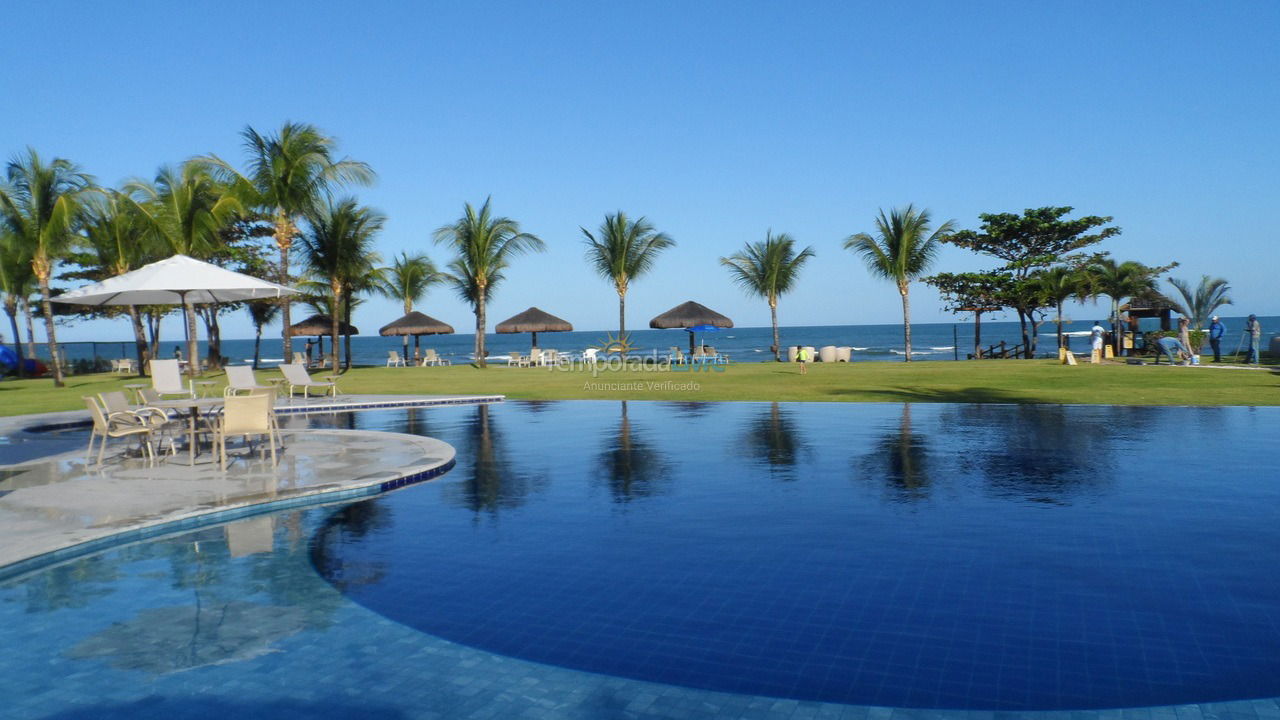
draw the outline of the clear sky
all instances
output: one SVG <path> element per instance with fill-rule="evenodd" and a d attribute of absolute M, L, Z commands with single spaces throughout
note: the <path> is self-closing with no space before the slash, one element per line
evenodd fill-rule
<path fill-rule="evenodd" d="M 977 227 L 977 214 L 1059 204 L 1115 218 L 1125 232 L 1105 245 L 1120 259 L 1182 263 L 1173 276 L 1220 275 L 1232 282 L 1237 313 L 1280 314 L 1276 272 L 1280 173 L 1280 2 L 660 3 L 49 2 L 6 3 L 0 57 L 4 110 L 0 115 L 0 151 L 8 156 L 31 144 L 45 155 L 71 158 L 109 185 L 206 151 L 241 162 L 238 132 L 247 125 L 270 131 L 286 120 L 310 121 L 340 139 L 342 151 L 375 167 L 380 182 L 358 196 L 389 215 L 381 251 L 425 251 L 442 263 L 446 253 L 430 243 L 430 232 L 491 195 L 497 210 L 547 241 L 549 252 L 517 261 L 489 311 L 494 322 L 534 304 L 588 330 L 616 327 L 616 294 L 584 264 L 579 226 L 595 227 L 609 210 L 645 216 L 679 243 L 628 295 L 629 326 L 645 328 L 650 317 L 690 298 L 729 314 L 739 326 L 768 325 L 768 307 L 736 289 L 716 260 L 772 230 L 788 232 L 818 251 L 799 288 L 780 303 L 781 321 L 790 325 L 899 322 L 901 305 L 892 285 L 872 278 L 840 242 L 851 233 L 871 230 L 877 208 L 913 203 L 964 227 Z M 466 331 L 474 322 L 466 306 L 442 288 L 419 308 Z M 80 323 L 59 333 L 69 340 L 127 338 L 123 322 Z M 368 333 L 401 314 L 396 304 L 374 299 L 359 310 L 355 321 Z M 913 290 L 914 321 L 949 321 L 927 286 Z M 986 260 L 949 247 L 935 269 L 957 271 L 990 266 Z M 252 334 L 240 312 L 225 320 L 225 337 Z M 1070 314 L 1083 321 L 1103 312 L 1089 307 Z"/>

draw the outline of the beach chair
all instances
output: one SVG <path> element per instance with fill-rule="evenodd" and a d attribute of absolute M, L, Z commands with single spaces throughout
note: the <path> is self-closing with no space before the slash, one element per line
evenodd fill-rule
<path fill-rule="evenodd" d="M 598 361 L 598 357 L 599 350 L 596 348 L 588 348 L 583 350 L 581 358 L 584 364 L 596 364 Z"/>
<path fill-rule="evenodd" d="M 224 391 L 224 396 L 229 396 L 247 393 L 255 393 L 266 392 L 274 394 L 274 387 L 261 385 L 257 383 L 252 367 L 248 366 L 229 366 L 225 368 L 228 384 Z"/>
<path fill-rule="evenodd" d="M 273 468 L 277 462 L 278 427 L 274 417 L 274 395 L 269 393 L 257 393 L 248 395 L 227 397 L 223 411 L 217 416 L 213 424 L 215 443 L 218 449 L 220 468 L 225 471 L 227 464 L 226 444 L 229 437 L 243 437 L 247 443 L 250 437 L 266 437 L 270 451 Z"/>
<path fill-rule="evenodd" d="M 538 348 L 532 348 L 529 357 L 529 365 L 534 366 L 540 366 L 542 362 L 543 351 Z"/>
<path fill-rule="evenodd" d="M 433 348 L 429 348 L 425 350 L 422 362 L 422 366 L 431 366 L 429 365 L 446 366 L 451 365 L 451 361 L 447 359 L 441 358 Z"/>
<path fill-rule="evenodd" d="M 104 458 L 106 445 L 109 438 L 132 437 L 138 438 L 145 456 L 150 461 L 154 461 L 154 453 L 151 442 L 151 434 L 154 429 L 138 418 L 121 414 L 110 417 L 92 396 L 83 397 L 92 420 L 91 434 L 86 454 L 86 464 L 92 456 L 95 439 L 101 438 L 96 463 L 101 466 Z"/>
<path fill-rule="evenodd" d="M 135 372 L 134 361 L 128 358 L 111 359 L 112 373 L 125 374 L 132 374 Z"/>
<path fill-rule="evenodd" d="M 161 399 L 169 396 L 185 398 L 195 398 L 196 394 L 191 384 L 183 384 L 178 360 L 171 359 L 159 360 L 151 360 L 150 366 L 152 379 L 152 388 Z"/>
<path fill-rule="evenodd" d="M 528 359 L 527 359 L 518 352 L 511 352 L 508 361 L 508 366 L 523 367 L 527 367 L 529 363 Z"/>
<path fill-rule="evenodd" d="M 386 367 L 390 367 L 394 366 L 403 367 L 407 366 L 405 359 L 401 357 L 398 351 L 392 350 L 388 352 L 388 357 L 386 363 Z"/>
<path fill-rule="evenodd" d="M 280 364 L 279 368 L 284 376 L 289 392 L 289 397 L 292 398 L 297 389 L 303 389 L 305 399 L 309 398 L 310 391 L 314 388 L 321 389 L 321 395 L 329 393 L 336 397 L 338 389 L 335 381 L 326 382 L 316 381 L 311 378 L 303 365 L 297 364 Z"/>

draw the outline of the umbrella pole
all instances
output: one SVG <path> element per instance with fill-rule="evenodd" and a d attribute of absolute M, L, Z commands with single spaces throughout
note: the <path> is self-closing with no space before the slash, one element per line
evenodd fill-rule
<path fill-rule="evenodd" d="M 692 358 L 694 354 L 695 348 L 695 333 L 690 331 L 689 350 L 689 357 Z"/>
<path fill-rule="evenodd" d="M 192 334 L 191 331 L 194 319 L 191 315 L 192 309 L 186 299 L 186 292 L 182 290 L 179 294 L 183 309 L 184 331 L 188 352 L 188 364 L 189 362 L 188 374 L 193 378 L 197 376 L 199 368 L 199 362 L 197 340 Z"/>
<path fill-rule="evenodd" d="M 415 334 L 414 337 L 414 352 L 413 357 L 415 366 L 419 362 L 420 354 L 419 348 L 420 336 Z M 407 352 L 407 343 L 408 339 L 405 335 L 405 340 L 406 354 Z"/>

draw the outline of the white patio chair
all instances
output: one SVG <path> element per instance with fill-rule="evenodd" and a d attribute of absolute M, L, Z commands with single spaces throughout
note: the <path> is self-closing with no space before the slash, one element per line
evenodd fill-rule
<path fill-rule="evenodd" d="M 86 453 L 86 464 L 92 456 L 95 439 L 101 438 L 96 464 L 102 464 L 108 439 L 133 436 L 138 438 L 148 462 L 154 462 L 154 453 L 151 442 L 151 435 L 154 430 L 139 418 L 131 414 L 117 414 L 110 418 L 94 398 L 89 395 L 82 398 L 85 402 L 93 423 L 88 447 Z"/>
<path fill-rule="evenodd" d="M 218 449 L 220 468 L 225 471 L 227 464 L 226 446 L 228 437 L 244 437 L 247 443 L 250 437 L 266 437 L 269 448 L 273 468 L 277 462 L 277 450 L 278 428 L 274 418 L 273 395 L 268 393 L 261 393 L 248 395 L 227 397 L 223 411 L 218 415 L 214 423 L 215 443 Z"/>
<path fill-rule="evenodd" d="M 401 357 L 398 351 L 392 350 L 388 352 L 388 357 L 386 363 L 386 367 L 391 367 L 395 366 L 400 367 L 406 367 L 407 365 L 405 359 Z"/>
<path fill-rule="evenodd" d="M 305 367 L 307 364 L 307 359 L 305 353 L 296 351 L 293 354 L 292 363 L 302 365 Z"/>
<path fill-rule="evenodd" d="M 538 348 L 532 348 L 528 358 L 530 366 L 540 366 L 542 363 L 544 351 Z"/>
<path fill-rule="evenodd" d="M 451 365 L 451 361 L 440 357 L 434 348 L 429 348 L 425 350 L 422 362 L 422 367 L 434 365 L 439 366 L 446 366 Z"/>
<path fill-rule="evenodd" d="M 329 393 L 336 398 L 338 391 L 336 381 L 325 382 L 313 380 L 309 375 L 305 367 L 299 364 L 281 364 L 279 366 L 288 386 L 290 399 L 294 395 L 297 389 L 303 389 L 305 399 L 309 398 L 310 391 L 314 388 L 322 390 L 321 395 Z"/>
<path fill-rule="evenodd" d="M 238 395 L 244 393 L 257 393 L 261 392 L 274 393 L 274 387 L 258 384 L 251 366 L 229 366 L 225 368 L 228 384 L 224 391 L 224 396 Z"/>
<path fill-rule="evenodd" d="M 178 360 L 171 359 L 159 360 L 151 360 L 150 366 L 152 379 L 152 388 L 162 399 L 167 396 L 174 396 L 188 398 L 196 398 L 193 386 L 189 383 L 184 386 Z"/>
<path fill-rule="evenodd" d="M 598 348 L 588 348 L 583 350 L 581 359 L 584 364 L 596 364 L 598 360 L 597 356 L 599 352 Z"/>
<path fill-rule="evenodd" d="M 518 352 L 510 352 L 507 366 L 523 367 L 528 365 L 528 361 Z"/>

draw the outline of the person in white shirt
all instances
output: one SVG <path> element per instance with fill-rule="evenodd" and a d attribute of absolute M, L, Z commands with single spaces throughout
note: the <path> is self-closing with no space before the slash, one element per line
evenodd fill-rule
<path fill-rule="evenodd" d="M 1095 321 L 1095 325 L 1091 328 L 1092 350 L 1102 352 L 1104 341 L 1104 336 L 1106 331 L 1099 321 Z"/>

